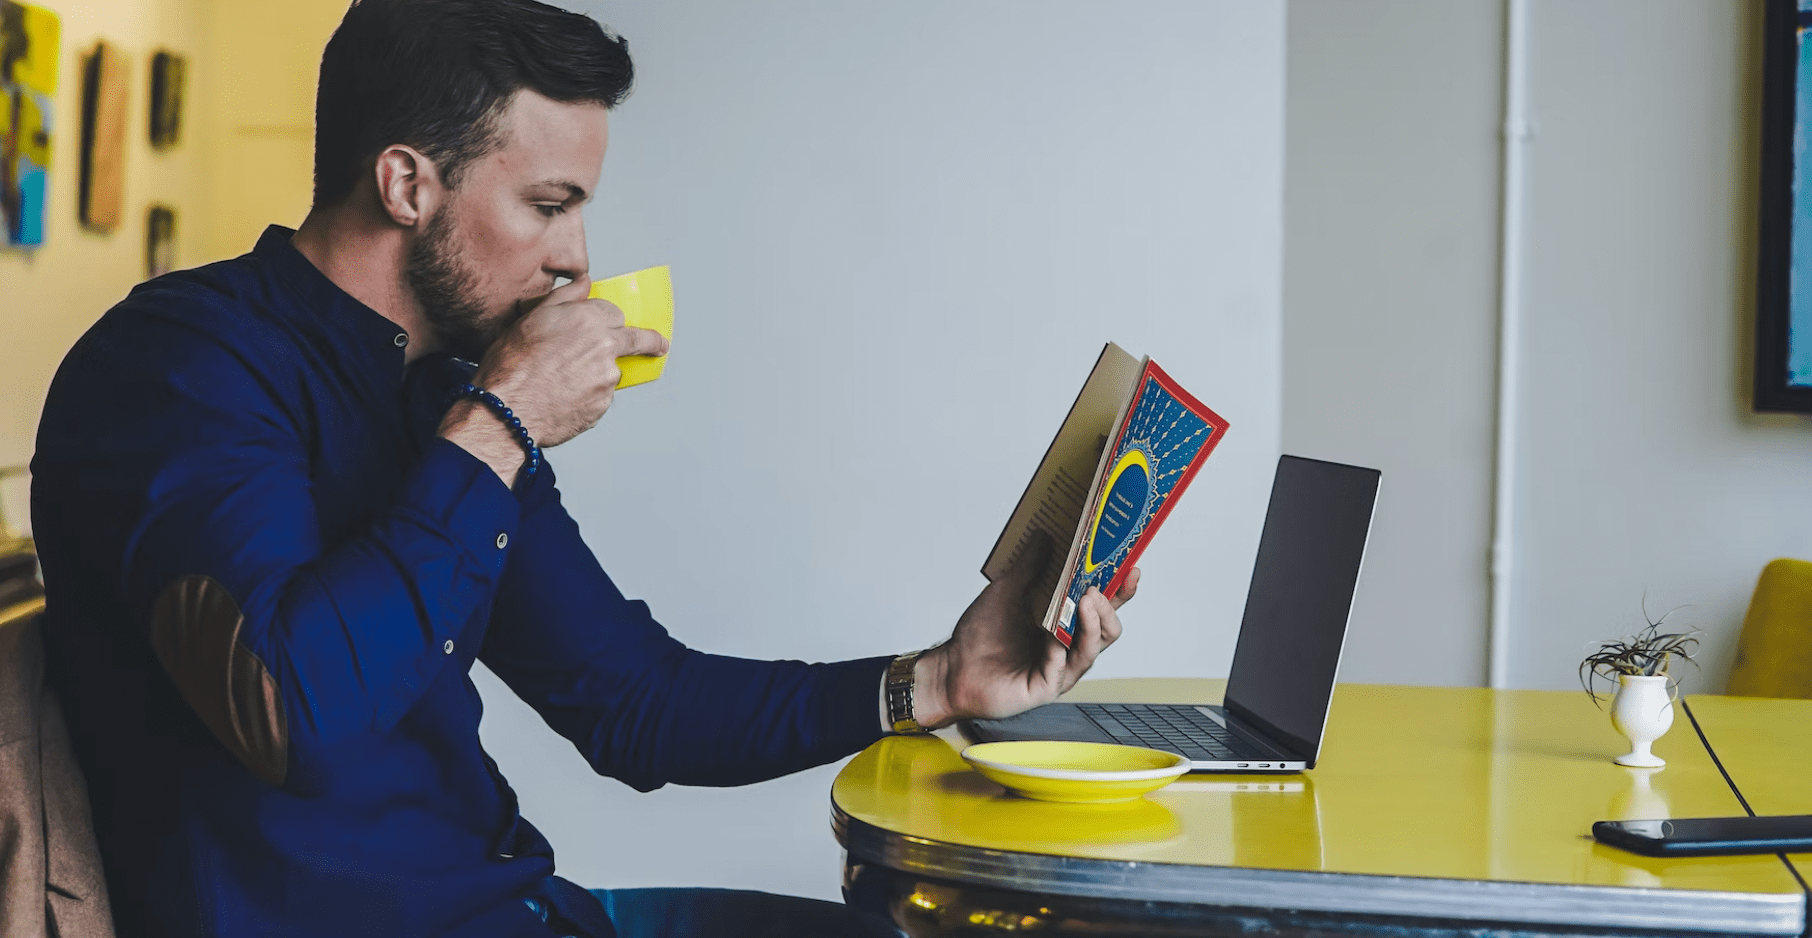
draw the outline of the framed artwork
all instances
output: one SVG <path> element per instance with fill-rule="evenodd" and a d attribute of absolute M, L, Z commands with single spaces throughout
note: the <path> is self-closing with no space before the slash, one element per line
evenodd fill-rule
<path fill-rule="evenodd" d="M 1812 0 L 1768 0 L 1764 18 L 1764 73 L 1760 186 L 1756 338 L 1753 404 L 1756 411 L 1812 412 L 1812 152 L 1805 149 L 1812 130 L 1812 46 L 1805 42 L 1808 27 L 1812 27 Z"/>
<path fill-rule="evenodd" d="M 175 210 L 165 205 L 151 205 L 147 211 L 146 262 L 146 279 L 157 277 L 174 269 L 176 222 Z"/>
<path fill-rule="evenodd" d="M 9 0 L 0 0 L 0 233 L 0 244 L 32 248 L 44 242 L 44 223 L 49 194 L 48 175 L 54 132 L 53 105 L 58 73 L 59 18 L 42 8 Z"/>
<path fill-rule="evenodd" d="M 109 234 L 118 227 L 123 213 L 126 114 L 127 106 L 127 74 L 120 52 L 114 47 L 102 41 L 84 63 L 82 130 L 78 195 L 78 217 L 85 227 Z"/>
<path fill-rule="evenodd" d="M 186 58 L 167 51 L 160 51 L 153 55 L 151 62 L 150 91 L 149 138 L 152 147 L 159 150 L 168 149 L 180 141 L 182 105 L 185 84 Z"/>

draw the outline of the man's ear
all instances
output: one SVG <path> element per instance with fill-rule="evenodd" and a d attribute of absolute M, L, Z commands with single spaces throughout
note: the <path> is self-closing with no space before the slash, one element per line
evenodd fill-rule
<path fill-rule="evenodd" d="M 387 148 L 376 157 L 374 172 L 380 202 L 386 214 L 396 223 L 405 227 L 414 227 L 433 214 L 443 194 L 437 168 L 431 160 L 409 146 L 398 144 Z"/>

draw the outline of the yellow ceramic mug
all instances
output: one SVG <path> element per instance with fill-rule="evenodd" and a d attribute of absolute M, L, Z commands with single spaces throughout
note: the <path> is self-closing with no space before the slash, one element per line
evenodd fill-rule
<path fill-rule="evenodd" d="M 670 271 L 668 266 L 662 265 L 593 282 L 589 296 L 610 301 L 623 311 L 626 326 L 655 330 L 672 342 L 673 305 Z M 625 356 L 616 360 L 622 376 L 618 385 L 619 389 L 653 381 L 661 376 L 667 356 Z"/>

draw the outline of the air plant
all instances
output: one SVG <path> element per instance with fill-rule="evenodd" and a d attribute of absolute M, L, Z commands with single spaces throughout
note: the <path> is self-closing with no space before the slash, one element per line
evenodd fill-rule
<path fill-rule="evenodd" d="M 1669 665 L 1675 659 L 1694 664 L 1692 656 L 1699 643 L 1697 630 L 1681 632 L 1663 632 L 1662 627 L 1668 618 L 1683 607 L 1677 607 L 1656 620 L 1649 619 L 1644 602 L 1643 617 L 1648 626 L 1636 634 L 1623 639 L 1600 642 L 1598 649 L 1583 660 L 1579 668 L 1580 682 L 1596 704 L 1602 706 L 1594 681 L 1601 678 L 1616 687 L 1619 675 L 1669 676 Z"/>

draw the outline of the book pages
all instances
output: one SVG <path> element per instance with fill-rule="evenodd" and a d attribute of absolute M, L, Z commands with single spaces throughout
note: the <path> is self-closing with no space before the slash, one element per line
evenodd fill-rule
<path fill-rule="evenodd" d="M 1009 571 L 1035 532 L 1041 531 L 1049 536 L 1054 548 L 1032 594 L 1055 597 L 1061 573 L 1067 566 L 1066 551 L 1073 551 L 1081 533 L 1083 513 L 1116 419 L 1132 395 L 1143 363 L 1113 343 L 1107 343 L 981 570 L 990 581 Z M 1048 610 L 1043 618 L 1047 625 L 1051 617 Z"/>

